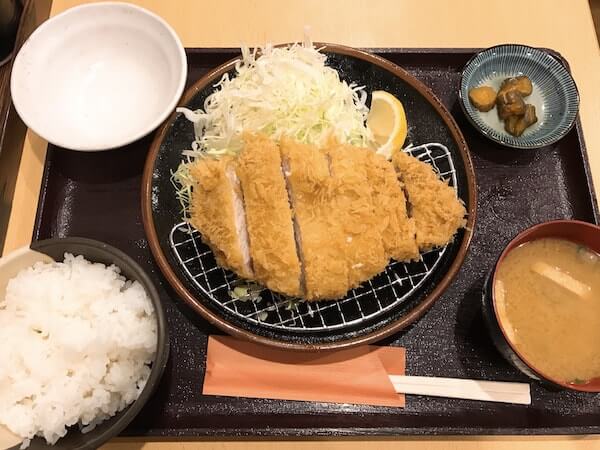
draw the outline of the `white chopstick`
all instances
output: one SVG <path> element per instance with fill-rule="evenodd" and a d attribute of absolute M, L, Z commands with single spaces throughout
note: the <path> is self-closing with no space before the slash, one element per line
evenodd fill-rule
<path fill-rule="evenodd" d="M 530 405 L 531 401 L 530 387 L 528 383 L 505 382 L 485 381 L 477 380 L 433 377 L 388 375 L 397 393 L 412 394 L 454 398 Z"/>

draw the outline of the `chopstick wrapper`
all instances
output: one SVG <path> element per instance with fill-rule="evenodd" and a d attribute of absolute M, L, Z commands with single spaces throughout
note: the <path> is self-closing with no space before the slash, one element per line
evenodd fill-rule
<path fill-rule="evenodd" d="M 298 352 L 276 349 L 224 336 L 209 336 L 206 369 L 203 388 L 203 395 L 216 395 L 341 403 L 347 403 L 399 407 L 404 407 L 404 396 L 396 393 L 387 373 L 405 374 L 405 352 L 403 348 L 393 347 L 363 346 L 338 351 Z"/>

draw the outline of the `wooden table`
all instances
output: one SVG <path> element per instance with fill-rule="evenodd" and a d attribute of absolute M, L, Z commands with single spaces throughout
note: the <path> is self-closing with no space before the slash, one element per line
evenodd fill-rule
<path fill-rule="evenodd" d="M 312 40 L 361 47 L 486 47 L 501 43 L 514 42 L 555 49 L 569 61 L 581 95 L 581 117 L 597 194 L 600 190 L 600 61 L 599 49 L 587 0 L 452 0 L 300 0 L 136 0 L 132 2 L 152 10 L 166 19 L 177 31 L 186 47 L 236 47 L 242 42 L 251 45 L 268 41 L 276 43 L 302 39 L 304 25 L 310 25 Z M 347 439 L 339 441 L 258 441 L 252 442 L 199 440 L 194 442 L 160 441 L 149 443 L 139 440 L 119 439 L 107 445 L 108 449 L 224 449 L 308 449 L 318 445 L 334 449 L 454 449 L 600 449 L 600 437 L 536 437 L 406 438 L 373 440 Z M 30 242 L 47 142 L 27 130 L 24 143 L 7 142 L 4 151 L 8 156 L 22 152 L 4 248 L 4 253 Z M 76 0 L 53 0 L 50 15 L 87 1 Z"/>

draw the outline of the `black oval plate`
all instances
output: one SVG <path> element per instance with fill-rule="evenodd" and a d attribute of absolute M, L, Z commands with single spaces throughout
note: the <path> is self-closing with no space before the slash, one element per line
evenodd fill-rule
<path fill-rule="evenodd" d="M 159 266 L 176 292 L 199 313 L 227 333 L 266 344 L 289 348 L 308 350 L 346 347 L 375 341 L 402 329 L 422 315 L 445 289 L 456 274 L 465 257 L 474 227 L 476 203 L 476 190 L 474 171 L 465 141 L 452 117 L 428 88 L 399 67 L 379 57 L 351 48 L 326 44 L 323 51 L 327 56 L 327 64 L 337 70 L 343 80 L 365 86 L 367 92 L 382 90 L 390 92 L 402 101 L 409 121 L 409 133 L 406 144 L 440 143 L 447 147 L 454 167 L 458 195 L 465 203 L 469 214 L 467 226 L 443 252 L 434 270 L 402 301 L 394 303 L 394 288 L 378 290 L 379 301 L 392 305 L 381 313 L 334 328 L 323 327 L 311 330 L 277 328 L 254 321 L 249 321 L 227 309 L 207 296 L 207 291 L 193 280 L 196 275 L 207 278 L 198 261 L 197 273 L 190 273 L 181 261 L 202 254 L 206 264 L 214 264 L 210 250 L 197 240 L 189 247 L 194 250 L 187 255 L 174 251 L 170 233 L 181 220 L 181 206 L 176 197 L 171 176 L 182 160 L 181 150 L 189 148 L 194 136 L 192 124 L 181 114 L 173 114 L 158 132 L 148 155 L 142 183 L 142 209 L 144 225 L 150 246 Z M 181 104 L 193 110 L 202 108 L 205 100 L 214 90 L 213 86 L 225 72 L 234 74 L 234 60 L 210 72 L 190 88 L 183 98 Z M 415 273 L 419 267 L 401 264 L 398 270 Z M 218 297 L 222 304 L 227 298 L 226 285 Z M 226 272 L 220 276 L 230 278 Z M 186 239 L 179 237 L 179 244 Z M 372 282 L 379 283 L 376 277 Z"/>

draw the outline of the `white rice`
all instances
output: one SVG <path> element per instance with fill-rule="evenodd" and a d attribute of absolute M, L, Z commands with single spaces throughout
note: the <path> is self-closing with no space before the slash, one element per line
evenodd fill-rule
<path fill-rule="evenodd" d="M 152 303 L 139 283 L 126 281 L 117 267 L 89 262 L 82 257 L 65 254 L 64 263 L 39 263 L 22 271 L 8 283 L 5 299 L 0 299 L 0 423 L 24 439 L 25 446 L 35 435 L 44 437 L 48 443 L 54 443 L 67 432 L 67 427 L 77 424 L 86 431 L 124 408 L 137 399 L 148 379 L 157 344 L 157 324 Z"/>

